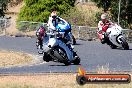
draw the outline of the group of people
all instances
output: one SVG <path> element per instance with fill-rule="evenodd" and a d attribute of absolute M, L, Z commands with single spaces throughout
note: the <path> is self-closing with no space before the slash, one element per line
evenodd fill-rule
<path fill-rule="evenodd" d="M 47 23 L 48 29 L 49 29 L 51 33 L 55 33 L 53 32 L 57 30 L 57 28 L 56 28 L 59 23 L 63 23 L 65 27 L 67 24 L 68 26 L 68 27 L 61 31 L 65 31 L 64 36 L 63 36 L 64 38 L 68 30 L 69 33 L 71 30 L 71 25 L 65 20 L 57 15 L 57 12 L 54 8 L 51 12 L 51 15 L 49 16 L 48 25 Z M 101 15 L 101 19 L 98 24 L 98 31 L 103 34 L 101 35 L 104 35 L 104 37 L 101 38 L 101 42 L 104 43 L 105 43 L 105 39 L 107 36 L 106 37 L 105 34 L 106 30 L 111 26 L 114 24 L 112 22 L 108 20 L 108 17 L 106 13 L 105 13 Z M 42 49 L 42 45 L 43 37 L 45 33 L 43 32 L 45 32 L 45 28 L 41 26 L 42 27 L 38 29 L 37 32 L 37 33 L 41 34 L 39 38 L 38 36 L 38 41 L 41 43 L 39 43 Z"/>

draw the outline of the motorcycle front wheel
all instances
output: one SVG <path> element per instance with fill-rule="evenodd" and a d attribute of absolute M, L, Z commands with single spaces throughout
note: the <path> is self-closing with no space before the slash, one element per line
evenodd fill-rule
<path fill-rule="evenodd" d="M 122 37 L 121 36 L 120 41 L 123 43 L 121 43 L 124 50 L 129 50 L 129 46 L 125 39 Z"/>
<path fill-rule="evenodd" d="M 51 61 L 53 59 L 49 56 L 51 55 L 48 55 L 48 54 L 44 52 L 43 56 L 43 60 L 47 62 Z"/>
<path fill-rule="evenodd" d="M 56 49 L 55 50 L 59 53 L 59 55 L 62 57 L 59 61 L 63 63 L 67 66 L 71 64 L 69 60 L 68 59 L 66 52 L 64 49 L 58 46 L 54 48 Z"/>

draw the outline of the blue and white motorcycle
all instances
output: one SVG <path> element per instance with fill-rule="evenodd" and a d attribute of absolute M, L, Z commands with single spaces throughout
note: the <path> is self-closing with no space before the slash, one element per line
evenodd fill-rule
<path fill-rule="evenodd" d="M 47 62 L 51 61 L 63 63 L 66 65 L 70 65 L 72 63 L 76 65 L 78 65 L 80 63 L 80 59 L 78 55 L 76 53 L 71 46 L 71 44 L 66 43 L 63 41 L 63 37 L 61 36 L 63 36 L 60 32 L 58 28 L 58 31 L 53 33 L 46 33 L 46 36 L 44 36 L 43 43 L 43 60 Z M 60 26 L 59 24 L 58 27 Z"/>
<path fill-rule="evenodd" d="M 47 37 L 46 36 L 45 40 L 47 39 L 47 43 L 46 41 L 42 42 L 44 43 L 43 46 L 43 52 L 44 50 L 43 56 L 43 60 L 47 62 L 52 61 L 63 63 L 66 65 L 71 65 L 69 64 L 73 63 L 77 65 L 80 63 L 80 59 L 76 53 L 77 52 L 74 52 L 70 44 L 68 44 L 64 43 L 60 37 L 60 33 L 59 35 L 58 33 L 53 35 L 51 34 L 47 34 Z"/>

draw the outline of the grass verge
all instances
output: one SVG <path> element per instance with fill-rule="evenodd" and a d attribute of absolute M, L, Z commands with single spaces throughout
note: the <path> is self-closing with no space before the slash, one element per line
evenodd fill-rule
<path fill-rule="evenodd" d="M 19 52 L 10 51 L 0 50 L 0 67 L 5 67 L 12 66 L 16 66 L 26 64 L 31 62 L 32 60 L 33 59 L 31 55 Z"/>
<path fill-rule="evenodd" d="M 82 86 L 78 85 L 76 82 L 76 74 L 68 73 L 69 74 L 62 73 L 64 74 L 52 74 L 48 73 L 50 74 L 35 75 L 31 75 L 15 76 L 0 76 L 0 88 L 130 88 L 132 87 L 132 83 L 126 84 L 115 84 L 117 83 L 111 84 L 113 83 L 107 84 L 103 83 L 95 84 L 86 84 Z"/>

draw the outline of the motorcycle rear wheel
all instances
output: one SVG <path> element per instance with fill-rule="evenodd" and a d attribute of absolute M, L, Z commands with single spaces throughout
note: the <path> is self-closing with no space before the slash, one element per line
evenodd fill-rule
<path fill-rule="evenodd" d="M 49 55 L 46 53 L 44 53 L 43 58 L 43 60 L 47 62 L 51 61 L 51 59 L 50 55 Z"/>
<path fill-rule="evenodd" d="M 79 57 L 75 57 L 75 60 L 73 61 L 74 65 L 79 65 L 80 63 L 80 58 Z"/>
<path fill-rule="evenodd" d="M 108 44 L 111 48 L 112 49 L 116 49 L 117 47 L 117 46 L 113 44 L 110 40 L 107 40 L 107 46 Z"/>
<path fill-rule="evenodd" d="M 112 49 L 116 49 L 118 47 L 116 45 L 112 44 L 108 46 L 112 47 L 110 48 Z"/>
<path fill-rule="evenodd" d="M 75 45 L 76 44 L 76 40 L 74 36 L 72 34 L 72 44 Z"/>

